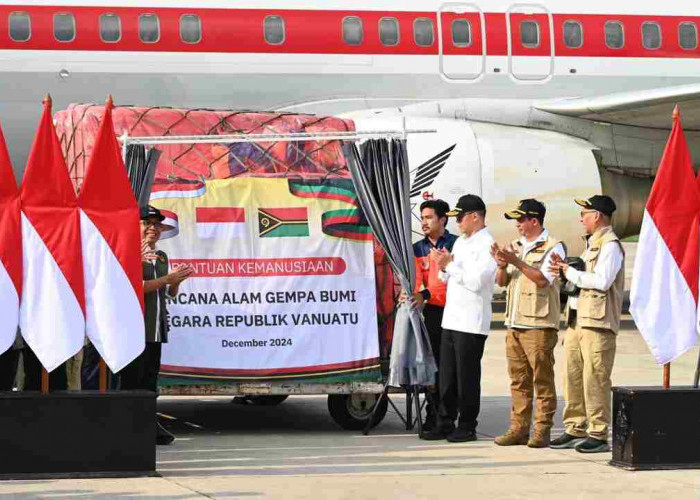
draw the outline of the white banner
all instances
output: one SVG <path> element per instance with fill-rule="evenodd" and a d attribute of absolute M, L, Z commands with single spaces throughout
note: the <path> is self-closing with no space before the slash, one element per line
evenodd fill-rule
<path fill-rule="evenodd" d="M 227 378 L 260 378 L 348 372 L 362 370 L 379 363 L 373 247 L 369 228 L 361 223 L 352 184 L 350 180 L 298 181 L 275 178 L 235 178 L 207 182 L 203 193 L 196 197 L 159 197 L 153 204 L 167 212 L 168 223 L 180 225 L 170 238 L 161 240 L 159 247 L 168 254 L 172 268 L 186 263 L 195 269 L 193 277 L 183 282 L 177 295 L 168 304 L 170 330 L 169 341 L 163 348 L 162 373 L 180 376 Z M 170 185 L 168 192 L 178 193 L 178 185 Z"/>

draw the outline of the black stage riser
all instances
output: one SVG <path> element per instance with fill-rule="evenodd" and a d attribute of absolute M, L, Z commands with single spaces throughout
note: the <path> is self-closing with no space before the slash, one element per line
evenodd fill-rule
<path fill-rule="evenodd" d="M 0 392 L 0 478 L 61 475 L 92 477 L 102 475 L 111 476 L 148 475 L 155 473 L 156 393 L 144 391 L 117 391 L 100 394 L 95 391 L 70 392 L 66 391 L 44 395 L 34 392 Z"/>
<path fill-rule="evenodd" d="M 687 387 L 679 387 L 666 390 L 655 387 L 615 387 L 613 391 L 613 450 L 612 465 L 632 470 L 700 468 L 700 391 Z"/>

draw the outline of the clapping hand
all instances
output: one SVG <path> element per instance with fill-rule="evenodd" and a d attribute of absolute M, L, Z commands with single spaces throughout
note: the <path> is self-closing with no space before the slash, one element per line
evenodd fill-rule
<path fill-rule="evenodd" d="M 508 263 L 504 258 L 502 253 L 502 249 L 498 243 L 494 242 L 490 249 L 490 253 L 496 262 L 499 268 L 504 269 L 507 267 Z"/>
<path fill-rule="evenodd" d="M 187 265 L 180 265 L 173 271 L 164 277 L 167 284 L 176 286 L 188 278 L 193 274 L 194 270 L 191 266 Z"/>
<path fill-rule="evenodd" d="M 564 275 L 569 267 L 562 258 L 562 257 L 555 253 L 552 253 L 550 260 L 550 264 L 549 271 L 551 275 L 555 276 L 560 275 Z"/>
<path fill-rule="evenodd" d="M 146 241 L 142 241 L 141 253 L 143 262 L 155 261 L 158 256 L 151 247 Z"/>
<path fill-rule="evenodd" d="M 438 248 L 432 248 L 430 252 L 430 258 L 435 261 L 440 269 L 444 270 L 447 266 L 452 260 L 452 256 L 449 251 L 444 248 L 436 249 Z"/>

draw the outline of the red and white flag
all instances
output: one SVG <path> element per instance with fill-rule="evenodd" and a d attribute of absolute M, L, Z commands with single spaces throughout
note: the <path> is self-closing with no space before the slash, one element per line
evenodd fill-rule
<path fill-rule="evenodd" d="M 630 297 L 630 311 L 640 332 L 644 338 L 658 364 L 668 363 L 688 350 L 698 342 L 697 323 L 698 288 L 700 261 L 700 192 L 696 183 L 690 156 L 677 109 L 674 112 L 674 123 L 646 207 L 638 244 Z"/>
<path fill-rule="evenodd" d="M 83 270 L 80 231 L 80 215 L 75 194 L 51 117 L 51 103 L 48 98 L 44 103 L 43 115 L 31 149 L 21 188 L 21 218 L 23 245 L 23 273 L 22 296 L 20 306 L 20 325 L 24 339 L 47 370 L 51 371 L 75 354 L 83 347 L 85 335 Z"/>
<path fill-rule="evenodd" d="M 19 303 L 21 295 L 22 279 L 22 246 L 20 204 L 19 192 L 2 132 L 0 130 L 0 309 L 3 318 L 0 322 L 0 353 L 5 352 L 14 342 L 19 321 Z"/>
<path fill-rule="evenodd" d="M 161 241 L 167 239 L 175 237 L 179 234 L 179 219 L 176 213 L 165 209 L 160 209 L 161 213 L 165 218 L 162 222 L 164 228 L 161 233 L 160 239 Z"/>
<path fill-rule="evenodd" d="M 105 115 L 96 139 L 94 148 L 81 189 L 78 201 L 81 210 L 80 221 L 86 301 L 86 332 L 90 340 L 113 372 L 118 372 L 139 355 L 145 347 L 144 300 L 141 254 L 141 238 L 138 206 L 129 182 L 115 135 L 112 117 L 112 102 L 110 98 L 105 108 Z"/>
<path fill-rule="evenodd" d="M 176 183 L 158 182 L 156 181 L 151 188 L 150 201 L 171 198 L 194 198 L 203 196 L 206 192 L 206 186 L 204 182 L 200 181 L 181 181 Z"/>
<path fill-rule="evenodd" d="M 196 229 L 199 239 L 206 239 L 217 238 L 219 239 L 238 238 L 247 235 L 245 209 L 238 207 L 197 207 L 195 216 L 196 220 Z"/>

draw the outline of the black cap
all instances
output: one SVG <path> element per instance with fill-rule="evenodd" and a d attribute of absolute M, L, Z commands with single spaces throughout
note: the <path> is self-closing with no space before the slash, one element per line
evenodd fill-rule
<path fill-rule="evenodd" d="M 525 199 L 520 201 L 517 208 L 509 211 L 504 214 L 506 219 L 512 220 L 513 219 L 518 219 L 525 216 L 530 217 L 540 217 L 544 219 L 546 211 L 544 204 L 535 199 Z"/>
<path fill-rule="evenodd" d="M 616 209 L 616 205 L 611 197 L 604 195 L 595 195 L 587 199 L 575 199 L 575 203 L 587 209 L 595 210 L 608 216 L 612 216 Z"/>
<path fill-rule="evenodd" d="M 149 205 L 140 207 L 140 219 L 145 220 L 151 218 L 157 218 L 161 222 L 165 220 L 165 218 L 159 209 L 158 209 Z"/>
<path fill-rule="evenodd" d="M 464 212 L 470 212 L 485 211 L 486 207 L 482 199 L 478 196 L 472 194 L 468 194 L 460 197 L 454 209 L 454 210 L 447 212 L 446 216 L 454 217 Z"/>

